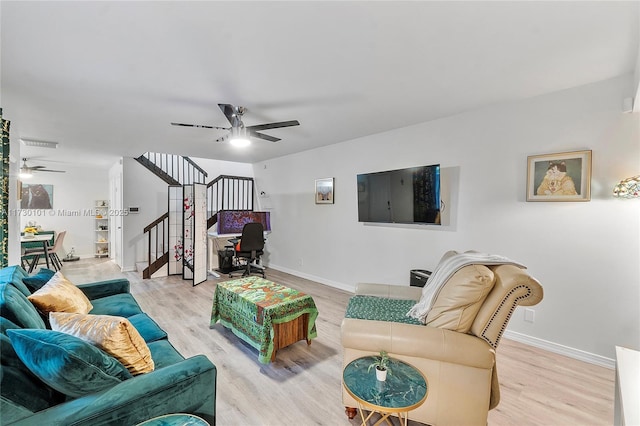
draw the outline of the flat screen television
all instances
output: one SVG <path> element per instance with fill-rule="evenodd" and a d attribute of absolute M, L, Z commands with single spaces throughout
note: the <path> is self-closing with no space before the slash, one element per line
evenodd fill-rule
<path fill-rule="evenodd" d="M 358 202 L 358 222 L 417 224 L 435 224 L 440 225 L 440 164 L 362 174 L 357 174 Z"/>

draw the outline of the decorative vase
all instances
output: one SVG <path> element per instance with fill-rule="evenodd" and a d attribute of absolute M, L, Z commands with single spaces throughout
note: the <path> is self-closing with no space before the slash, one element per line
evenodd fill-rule
<path fill-rule="evenodd" d="M 378 381 L 386 381 L 387 372 L 386 368 L 385 370 L 381 370 L 376 367 L 376 377 Z"/>
<path fill-rule="evenodd" d="M 24 237 L 27 238 L 34 238 L 35 234 L 32 232 L 24 232 Z"/>

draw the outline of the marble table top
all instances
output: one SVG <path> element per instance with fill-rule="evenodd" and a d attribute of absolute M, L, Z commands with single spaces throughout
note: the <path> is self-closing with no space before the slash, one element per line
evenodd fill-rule
<path fill-rule="evenodd" d="M 374 367 L 368 369 L 377 357 L 369 356 L 356 359 L 348 364 L 343 371 L 343 382 L 347 391 L 358 401 L 378 411 L 393 412 L 404 412 L 409 411 L 421 405 L 426 398 L 428 389 L 427 382 L 422 373 L 407 363 L 391 357 L 386 381 L 377 381 Z"/>

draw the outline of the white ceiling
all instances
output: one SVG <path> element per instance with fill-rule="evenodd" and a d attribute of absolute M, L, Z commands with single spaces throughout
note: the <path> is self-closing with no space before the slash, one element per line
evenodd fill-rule
<path fill-rule="evenodd" d="M 83 161 L 104 168 L 121 156 L 137 156 L 146 151 L 177 153 L 190 156 L 251 163 L 411 125 L 505 101 L 516 100 L 599 81 L 634 71 L 638 54 L 640 2 L 398 2 L 296 2 L 217 2 L 21 2 L 0 1 L 1 25 L 1 104 L 6 119 L 12 120 L 11 137 L 59 142 L 59 149 L 22 148 L 23 155 L 50 161 Z M 220 126 L 229 126 L 216 104 L 225 103 L 246 106 L 245 125 L 298 119 L 301 126 L 263 132 L 283 139 L 277 143 L 255 140 L 250 148 L 241 150 L 213 141 L 225 131 L 170 126 L 172 121 Z"/>

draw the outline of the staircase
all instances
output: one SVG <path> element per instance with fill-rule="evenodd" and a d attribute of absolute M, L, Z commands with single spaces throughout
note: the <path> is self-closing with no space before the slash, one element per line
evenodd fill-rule
<path fill-rule="evenodd" d="M 226 175 L 221 175 L 207 183 L 207 229 L 217 224 L 219 210 L 245 210 L 252 211 L 254 207 L 254 178 Z M 193 183 L 203 183 L 208 174 L 199 167 L 190 158 L 166 154 L 147 153 L 135 159 L 170 185 L 187 185 Z M 169 213 L 167 212 L 155 220 L 144 228 L 144 233 L 147 240 L 147 266 L 143 271 L 143 280 L 148 278 L 169 262 Z"/>
<path fill-rule="evenodd" d="M 188 157 L 184 157 L 179 155 L 148 152 L 134 159 L 137 161 L 169 185 L 183 185 L 195 183 L 205 183 L 208 174 L 193 161 Z"/>

